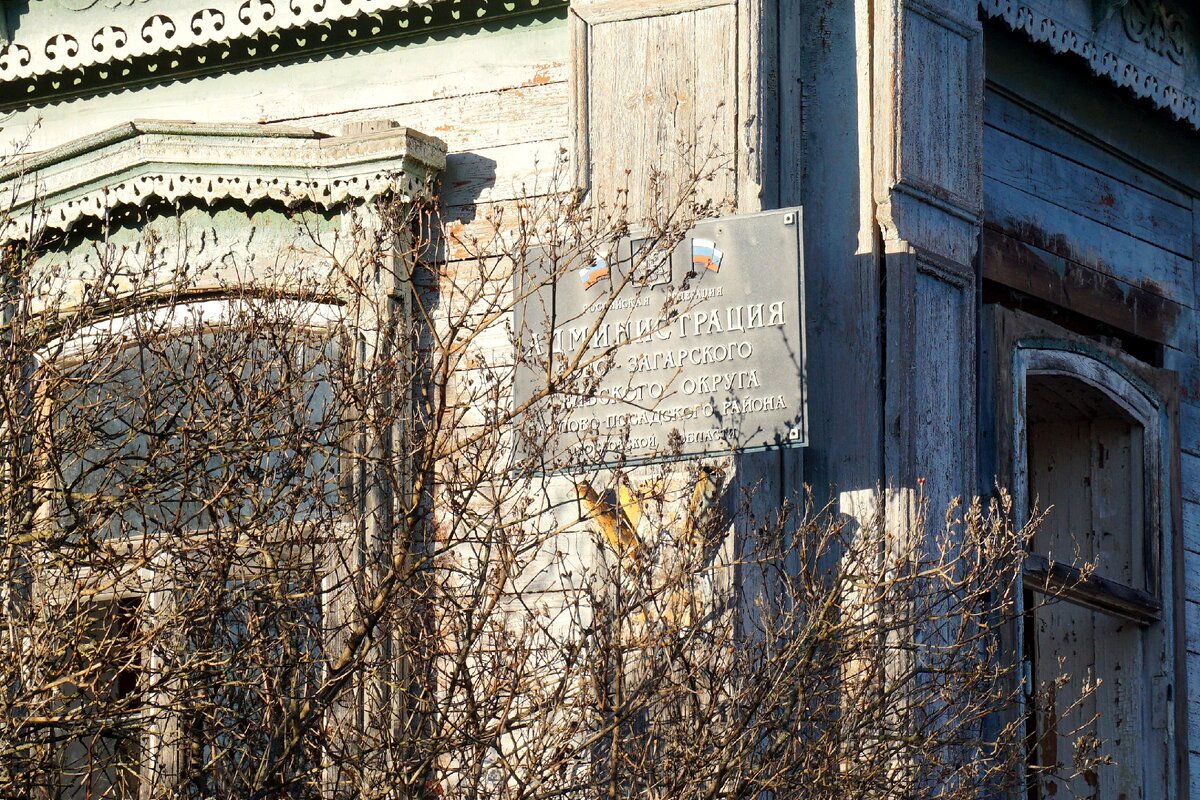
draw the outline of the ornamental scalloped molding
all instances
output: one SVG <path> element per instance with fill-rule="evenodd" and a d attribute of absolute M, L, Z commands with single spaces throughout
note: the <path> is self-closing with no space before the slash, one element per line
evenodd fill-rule
<path fill-rule="evenodd" d="M 151 121 L 133 121 L 69 143 L 42 154 L 23 159 L 0 172 L 0 204 L 13 210 L 0 231 L 0 242 L 28 240 L 32 229 L 66 231 L 83 220 L 104 220 L 121 207 L 141 207 L 156 199 L 167 202 L 191 199 L 209 204 L 226 199 L 248 206 L 270 200 L 292 207 L 308 203 L 329 210 L 351 203 L 368 203 L 389 192 L 409 200 L 428 193 L 431 177 L 445 169 L 446 146 L 442 141 L 399 126 L 351 136 L 330 136 L 303 128 L 259 125 L 226 125 Z"/>
<path fill-rule="evenodd" d="M 1091 31 L 1077 30 L 1038 9 L 1014 0 L 981 0 L 981 7 L 988 16 L 1001 20 L 1014 30 L 1023 32 L 1035 41 L 1049 45 L 1056 52 L 1069 52 L 1083 57 L 1096 74 L 1111 79 L 1117 86 L 1126 87 L 1195 128 L 1200 130 L 1200 100 L 1187 89 L 1172 84 L 1163 76 L 1105 49 L 1097 44 Z"/>
<path fill-rule="evenodd" d="M 58 0 L 58 4 L 69 10 L 77 11 L 87 10 L 102 0 Z M 124 5 L 132 5 L 135 3 L 147 2 L 147 0 L 103 0 L 104 6 L 110 8 L 117 8 Z"/>
<path fill-rule="evenodd" d="M 198 7 L 186 10 L 153 10 L 139 23 L 131 25 L 123 22 L 101 25 L 91 33 L 62 31 L 30 41 L 13 40 L 0 48 L 0 83 L 84 67 L 100 65 L 292 29 L 328 24 L 357 17 L 418 6 L 424 7 L 443 0 L 206 0 Z"/>

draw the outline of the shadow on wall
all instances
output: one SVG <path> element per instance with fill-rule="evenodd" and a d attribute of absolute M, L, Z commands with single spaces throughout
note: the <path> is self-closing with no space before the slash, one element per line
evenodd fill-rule
<path fill-rule="evenodd" d="M 486 212 L 487 204 L 481 200 L 497 185 L 497 162 L 478 153 L 449 153 L 446 168 L 439 181 L 438 224 L 433 225 L 423 237 L 426 243 L 422 255 L 424 262 L 441 263 L 470 258 L 482 248 L 486 248 L 495 231 L 489 231 L 487 225 L 475 225 Z"/>
<path fill-rule="evenodd" d="M 779 206 L 803 205 L 805 225 L 804 236 L 809 447 L 803 449 L 737 455 L 729 491 L 752 498 L 755 510 L 778 508 L 784 501 L 803 502 L 803 484 L 811 485 L 817 504 L 855 493 L 874 491 L 883 478 L 882 454 L 881 309 L 879 262 L 876 253 L 862 247 L 862 178 L 854 4 L 848 0 L 829 0 L 823 3 L 781 4 L 779 23 Z"/>

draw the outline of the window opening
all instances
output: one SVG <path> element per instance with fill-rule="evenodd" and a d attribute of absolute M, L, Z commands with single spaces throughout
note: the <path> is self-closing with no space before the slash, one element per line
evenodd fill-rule
<path fill-rule="evenodd" d="M 1097 362 L 1078 357 L 1089 377 L 1057 368 L 1040 371 L 1034 357 L 1025 374 L 1024 435 L 1018 443 L 1027 476 L 1024 491 L 1027 512 L 1053 507 L 1033 537 L 1025 571 L 1025 614 L 1023 643 L 1029 676 L 1030 800 L 1062 796 L 1124 797 L 1130 800 L 1154 797 L 1145 744 L 1155 734 L 1151 729 L 1151 627 L 1159 625 L 1162 608 L 1157 571 L 1158 426 L 1156 409 L 1118 374 L 1097 370 Z M 1113 765 L 1075 774 L 1076 755 L 1090 751 L 1112 755 Z M 1060 601 L 1046 604 L 1034 593 L 1056 595 Z M 1106 387 L 1088 378 L 1105 375 Z M 1092 565 L 1081 573 L 1073 564 Z"/>
<path fill-rule="evenodd" d="M 63 640 L 61 674 L 75 678 L 64 686 L 57 715 L 62 722 L 55 736 L 59 767 L 66 783 L 65 799 L 88 800 L 95 798 L 131 799 L 138 798 L 143 757 L 142 731 L 144 666 L 139 645 L 140 600 L 134 596 L 95 601 L 85 608 L 74 607 L 76 625 L 66 632 L 71 641 Z"/>
<path fill-rule="evenodd" d="M 324 578 L 329 568 L 328 544 L 339 528 L 341 463 L 337 391 L 340 343 L 334 333 L 337 309 L 310 304 L 187 303 L 101 323 L 49 349 L 34 378 L 46 425 L 41 433 L 52 500 L 44 526 L 62 542 L 53 563 L 41 564 L 36 603 L 69 607 L 58 621 L 88 620 L 75 648 L 66 640 L 62 652 L 75 654 L 57 673 L 87 677 L 64 683 L 61 706 L 81 709 L 77 726 L 63 734 L 61 792 L 67 798 L 134 798 L 143 784 L 170 776 L 205 796 L 239 794 L 238 777 L 255 774 L 246 764 L 269 756 L 284 704 L 311 694 L 320 678 Z"/>

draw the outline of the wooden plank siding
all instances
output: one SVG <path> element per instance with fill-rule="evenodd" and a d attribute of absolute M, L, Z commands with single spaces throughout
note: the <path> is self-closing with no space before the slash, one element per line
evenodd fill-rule
<path fill-rule="evenodd" d="M 77 98 L 49 105 L 37 103 L 13 111 L 4 128 L 5 145 L 31 130 L 30 150 L 42 150 L 134 118 L 190 120 L 197 122 L 309 122 L 322 131 L 354 120 L 388 118 L 382 109 L 394 109 L 400 123 L 451 142 L 452 151 L 477 146 L 474 131 L 488 127 L 483 121 L 499 102 L 509 101 L 507 108 L 519 107 L 526 94 L 533 99 L 544 86 L 566 81 L 568 47 L 562 14 L 552 18 L 525 18 L 500 29 L 465 27 L 435 37 L 415 38 L 314 59 L 267 65 L 249 73 L 236 71 Z M 477 140 L 492 145 L 530 139 L 539 128 L 517 115 L 500 114 L 492 117 L 493 130 Z M 470 120 L 456 138 L 456 113 Z M 532 121 L 555 115 L 543 108 Z M 565 102 L 557 116 L 566 119 Z"/>
<path fill-rule="evenodd" d="M 1008 132 L 989 125 L 984 128 L 984 145 L 993 155 L 988 159 L 986 176 L 993 181 L 1021 189 L 1058 207 L 1189 260 L 1192 255 L 1192 224 L 1190 203 L 1183 204 L 1160 197 L 1101 170 L 1045 148 L 1038 143 L 1020 139 Z"/>
<path fill-rule="evenodd" d="M 372 45 L 311 59 L 271 64 L 249 71 L 230 71 L 192 79 L 105 93 L 13 111 L 4 124 L 4 142 L 28 138 L 27 150 L 45 150 L 113 126 L 141 118 L 198 122 L 286 124 L 338 135 L 343 126 L 386 120 L 442 139 L 448 145 L 447 167 L 440 177 L 441 215 L 458 239 L 430 251 L 439 259 L 462 260 L 446 269 L 445 280 L 478 281 L 482 269 L 466 243 L 476 236 L 485 252 L 497 252 L 489 219 L 502 219 L 501 229 L 511 228 L 517 198 L 530 192 L 544 193 L 563 158 L 569 135 L 568 77 L 571 52 L 565 9 L 506 21 L 501 25 L 482 23 L 381 45 Z M 563 532 L 561 541 L 547 543 L 521 577 L 520 590 L 540 595 L 543 606 L 555 612 L 554 625 L 566 625 L 566 611 L 582 613 L 572 602 L 579 594 L 564 591 L 581 560 L 599 559 L 590 530 L 574 529 Z M 511 341 L 502 316 L 477 336 L 463 355 L 502 371 L 512 364 Z M 477 311 L 445 301 L 434 311 L 440 325 L 477 323 Z M 483 422 L 480 408 L 465 401 L 453 411 L 462 427 Z M 506 274 L 492 273 L 502 292 L 511 284 Z M 567 497 L 574 489 L 566 482 L 558 494 Z M 444 293 L 461 301 L 462 293 Z"/>
<path fill-rule="evenodd" d="M 1200 745 L 1197 741 L 1197 734 L 1200 730 L 1200 694 L 1194 687 L 1200 686 L 1200 503 L 1185 499 L 1183 503 L 1184 551 L 1184 586 L 1185 638 L 1188 686 L 1187 709 L 1187 728 L 1189 735 L 1191 797 L 1200 797 Z M 1182 483 L 1185 495 L 1196 496 L 1195 482 L 1200 479 L 1200 457 L 1185 453 L 1181 457 L 1186 465 L 1183 472 Z M 1181 430 L 1189 427 L 1181 419 Z"/>
<path fill-rule="evenodd" d="M 661 212 L 664 196 L 669 204 L 691 181 L 693 175 L 711 175 L 694 190 L 697 197 L 731 209 L 737 193 L 735 123 L 740 93 L 751 88 L 737 86 L 736 39 L 739 24 L 733 3 L 655 16 L 640 10 L 618 14 L 620 4 L 596 3 L 614 12 L 595 17 L 587 5 L 579 7 L 586 25 L 583 67 L 580 71 L 579 146 L 583 178 L 597 203 L 610 207 L 625 204 L 633 221 Z"/>
<path fill-rule="evenodd" d="M 1129 284 L 1133 284 L 1180 304 L 1192 306 L 1193 282 L 1191 255 L 1183 256 L 1166 249 L 1150 239 L 1153 231 L 1146 231 L 1145 238 L 1134 237 L 1058 204 L 1058 200 L 1039 196 L 1027 186 L 1019 188 L 1007 185 L 985 171 L 984 193 L 989 225 L 1000 231 L 1068 260 Z"/>
<path fill-rule="evenodd" d="M 1195 318 L 1187 306 L 1142 287 L 1107 275 L 991 227 L 984 227 L 981 246 L 988 279 L 1154 342 L 1164 344 L 1175 341 L 1193 341 L 1195 336 Z"/>
<path fill-rule="evenodd" d="M 713 151 L 729 164 L 704 192 L 718 204 L 746 194 L 743 137 L 754 121 L 744 117 L 737 4 L 720 0 L 678 0 L 659 16 L 632 1 L 576 3 L 574 9 L 608 5 L 613 13 L 594 17 L 580 83 L 566 8 L 493 25 L 486 22 L 323 56 L 15 109 L 5 122 L 5 141 L 28 136 L 29 148 L 40 151 L 135 118 L 300 125 L 334 134 L 347 125 L 385 119 L 443 139 L 449 150 L 439 207 L 449 237 L 436 238 L 424 256 L 445 265 L 444 281 L 476 281 L 515 229 L 520 198 L 543 195 L 575 176 L 565 168 L 581 125 L 594 198 L 628 186 L 633 213 L 648 210 L 647 190 L 657 169 L 676 179 Z M 901 378 L 912 384 L 902 462 L 930 482 L 935 507 L 957 493 L 969 462 L 974 424 L 969 408 L 946 414 L 946 397 L 972 396 L 959 380 L 986 371 L 986 353 L 976 370 L 974 277 L 967 254 L 957 272 L 912 251 L 882 253 L 870 165 L 891 121 L 874 109 L 867 44 L 873 22 L 845 0 L 781 4 L 767 27 L 777 40 L 774 162 L 767 163 L 762 206 L 804 204 L 810 445 L 804 452 L 749 454 L 719 460 L 729 477 L 729 497 L 761 520 L 786 500 L 803 504 L 803 480 L 813 485 L 817 501 L 872 495 L 886 474 L 888 429 L 902 430 L 883 398 L 900 395 Z M 1182 583 L 1173 587 L 1186 621 L 1187 706 L 1192 795 L 1200 798 L 1200 357 L 1196 317 L 1200 249 L 1200 169 L 1162 138 L 1138 139 L 1144 120 L 1126 121 L 1123 140 L 1090 89 L 1055 99 L 1046 87 L 1068 85 L 1057 75 L 1024 95 L 997 81 L 985 92 L 981 173 L 971 158 L 945 162 L 949 139 L 971 141 L 980 120 L 955 106 L 945 114 L 909 113 L 898 176 L 922 192 L 948 185 L 951 205 L 982 196 L 981 260 L 984 279 L 1136 337 L 1180 376 L 1179 415 Z M 906 92 L 956 102 L 966 95 L 972 76 L 939 70 L 968 56 L 934 57 L 944 48 L 967 48 L 972 39 L 928 16 L 906 12 L 907 38 L 934 43 L 913 55 Z M 567 602 L 566 570 L 548 543 L 519 588 Z M 512 365 L 504 316 L 478 335 L 468 356 L 500 370 Z M 563 549 L 579 559 L 605 559 L 596 536 L 579 525 L 563 534 Z M 1103 633 L 1088 652 L 1071 652 L 1080 670 L 1102 668 Z M 474 325 L 479 311 L 447 300 L 440 318 Z M 966 202 L 953 229 L 974 244 L 975 207 Z M 463 401 L 461 425 L 482 425 L 484 410 Z M 1053 614 L 1094 623 L 1095 612 L 1064 609 Z M 570 480 L 555 478 L 556 498 L 573 496 Z M 690 465 L 680 464 L 669 478 L 684 487 Z M 1068 646 L 1043 636 L 1046 653 Z M 1173 156 L 1193 172 L 1171 173 Z M 1003 45 L 988 60 L 1012 60 Z M 583 117 L 571 116 L 582 94 Z"/>
<path fill-rule="evenodd" d="M 1195 323 L 1191 309 L 1195 306 L 1194 227 L 1191 195 L 1099 142 L 1050 118 L 1047 114 L 994 86 L 987 92 L 985 104 L 983 186 L 985 201 L 984 263 L 985 277 L 1054 304 L 1069 308 L 1144 338 L 1194 353 Z"/>
<path fill-rule="evenodd" d="M 1185 497 L 1182 510 L 1185 560 L 1184 566 L 1185 584 L 1183 594 L 1185 601 L 1185 645 L 1187 653 L 1189 687 L 1200 685 L 1200 634 L 1200 504 L 1195 502 L 1200 492 L 1196 484 L 1200 479 L 1200 408 L 1190 403 L 1182 403 L 1180 407 L 1181 487 Z M 1189 693 L 1189 731 L 1200 731 L 1200 694 L 1193 689 Z M 1190 743 L 1193 763 L 1191 773 L 1193 784 L 1197 781 L 1197 769 L 1200 765 L 1200 749 L 1194 737 Z"/>
<path fill-rule="evenodd" d="M 1200 361 L 1197 357 L 1197 261 L 1200 256 L 1200 185 L 1189 170 L 1163 171 L 1163 152 L 1150 152 L 1156 139 L 1135 134 L 1142 122 L 1123 124 L 1110 106 L 1104 115 L 1092 115 L 1088 91 L 1058 103 L 1048 86 L 1063 86 L 1044 76 L 1017 75 L 1031 66 L 998 70 L 1000 82 L 987 86 L 984 118 L 982 269 L 984 279 L 1159 345 L 1163 366 L 1178 372 L 1180 391 L 1178 430 L 1182 531 L 1182 584 L 1173 588 L 1174 601 L 1182 604 L 1183 627 L 1178 642 L 1186 668 L 1186 718 L 1176 721 L 1180 734 L 1187 737 L 1191 796 L 1200 796 L 1200 649 Z M 1168 574 L 1176 564 L 1165 564 Z"/>
<path fill-rule="evenodd" d="M 467 26 L 437 37 L 421 38 L 310 61 L 278 64 L 258 69 L 251 81 L 244 74 L 230 73 L 95 96 L 15 112 L 4 131 L 14 138 L 29 137 L 28 149 L 43 150 L 136 117 L 211 122 L 284 123 L 334 133 L 347 124 L 384 119 L 444 139 L 448 148 L 447 168 L 441 178 L 442 218 L 468 242 L 474 237 L 488 240 L 489 216 L 514 217 L 504 212 L 521 193 L 545 190 L 568 138 L 567 86 L 569 50 L 564 14 L 554 18 L 530 18 L 497 30 Z M 469 258 L 469 248 L 458 244 L 442 251 L 448 258 Z"/>

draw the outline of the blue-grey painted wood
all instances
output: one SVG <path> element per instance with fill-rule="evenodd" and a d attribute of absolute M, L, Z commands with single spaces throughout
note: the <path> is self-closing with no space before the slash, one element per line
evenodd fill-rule
<path fill-rule="evenodd" d="M 1181 451 L 1195 456 L 1200 456 L 1200 405 L 1185 402 L 1180 404 L 1179 434 Z"/>
<path fill-rule="evenodd" d="M 1180 454 L 1181 470 L 1182 498 L 1192 504 L 1200 503 L 1200 457 L 1185 453 Z M 1192 526 L 1187 525 L 1189 509 L 1186 504 L 1184 507 L 1185 523 L 1185 547 L 1195 548 L 1200 552 L 1200 516 L 1195 519 L 1196 524 Z M 1197 594 L 1191 595 L 1200 600 L 1200 584 L 1197 584 Z"/>
<path fill-rule="evenodd" d="M 1162 248 L 1187 260 L 1192 257 L 1192 213 L 1190 200 L 1185 204 L 1165 200 L 1075 158 L 1080 157 L 1049 150 L 1004 131 L 990 126 L 984 128 L 984 143 L 988 155 L 984 167 L 985 177 L 1029 192 L 1065 210 Z"/>
<path fill-rule="evenodd" d="M 1178 205 L 1185 206 L 1191 203 L 1191 195 L 1169 176 L 1160 176 L 1133 160 L 1130 154 L 1069 125 L 1050 111 L 1036 106 L 1028 98 L 1015 96 L 997 85 L 989 85 L 986 97 L 984 122 L 987 126 L 1000 130 L 1047 151 L 1066 156 L 1136 188 Z"/>
<path fill-rule="evenodd" d="M 1172 562 L 1176 576 L 1171 598 L 1182 611 L 1176 659 L 1177 735 L 1185 757 L 1182 772 L 1190 775 L 1191 796 L 1200 798 L 1200 697 L 1194 687 L 1200 684 L 1200 472 L 1200 409 L 1200 363 L 1196 355 L 1196 261 L 1200 245 L 1194 196 L 1198 168 L 1195 141 L 1188 147 L 1179 132 L 1134 111 L 1119 114 L 1123 101 L 1098 91 L 1062 92 L 1051 87 L 1074 85 L 1075 79 L 1037 54 L 1015 60 L 1010 38 L 994 36 L 989 42 L 989 76 L 998 80 L 988 93 L 985 116 L 985 191 L 988 223 L 1055 255 L 1119 279 L 1107 288 L 1133 287 L 1175 300 L 1180 318 L 1161 321 L 1164 366 L 1178 374 L 1181 400 L 1179 415 L 1181 522 Z"/>
<path fill-rule="evenodd" d="M 812 484 L 818 503 L 840 492 L 875 489 L 882 477 L 880 356 L 878 255 L 859 241 L 863 198 L 863 129 L 858 120 L 860 101 L 856 52 L 855 3 L 850 0 L 832 0 L 820 3 L 793 3 L 780 22 L 781 55 L 795 60 L 780 70 L 795 77 L 800 91 L 784 92 L 783 99 L 792 106 L 782 112 L 785 119 L 801 119 L 801 136 L 781 143 L 781 162 L 791 169 L 802 162 L 803 173 L 783 176 L 780 203 L 799 203 L 805 207 L 806 296 L 808 313 L 810 445 L 804 456 L 805 480 Z"/>
<path fill-rule="evenodd" d="M 1045 250 L 1170 299 L 1185 306 L 1194 305 L 1192 258 L 1178 255 L 1051 203 L 1029 187 L 1015 188 L 988 177 L 985 172 L 984 191 L 987 220 L 1002 231 Z"/>
<path fill-rule="evenodd" d="M 1187 629 L 1186 646 L 1189 654 L 1200 656 L 1200 602 L 1189 600 L 1186 603 L 1185 613 L 1187 622 Z"/>
<path fill-rule="evenodd" d="M 1179 380 L 1181 402 L 1200 405 L 1200 358 L 1192 351 L 1186 353 L 1174 348 L 1164 348 L 1163 357 L 1164 367 L 1173 371 Z"/>
<path fill-rule="evenodd" d="M 989 28 L 986 62 L 989 83 L 1022 97 L 1032 106 L 1051 110 L 1059 123 L 1075 130 L 1087 131 L 1087 140 L 1113 152 L 1135 156 L 1140 167 L 1155 177 L 1186 191 L 1200 191 L 1200 159 L 1196 159 L 1197 133 L 1174 122 L 1164 114 L 1148 113 L 1145 106 L 1132 100 L 1127 94 L 1096 79 L 1081 76 L 1069 59 L 1057 57 L 1048 51 L 1030 47 L 1021 35 Z"/>
<path fill-rule="evenodd" d="M 775 194 L 773 201 L 781 206 L 799 204 L 802 192 L 802 175 L 804 160 L 804 123 L 811 82 L 805 83 L 805 75 L 798 57 L 799 48 L 785 38 L 799 35 L 804 18 L 812 12 L 803 8 L 803 4 L 791 2 L 779 2 L 778 17 L 774 30 L 777 41 L 777 61 L 778 91 L 776 95 L 778 127 L 776 154 L 778 161 L 777 176 L 773 183 Z"/>

